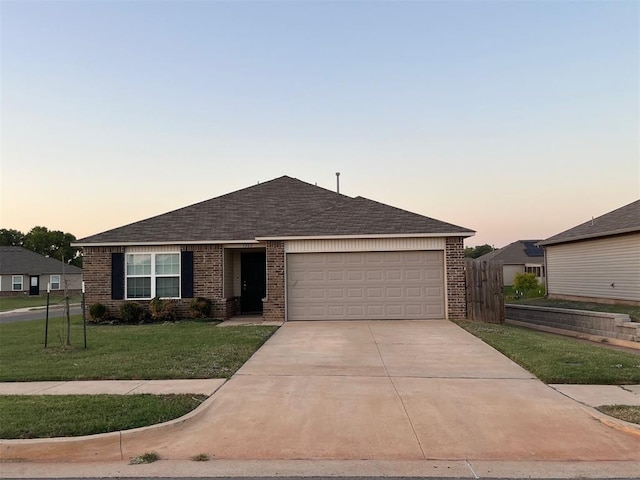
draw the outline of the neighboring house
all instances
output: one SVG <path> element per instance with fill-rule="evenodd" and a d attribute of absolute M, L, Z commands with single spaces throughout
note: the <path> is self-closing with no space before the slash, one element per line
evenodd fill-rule
<path fill-rule="evenodd" d="M 551 237 L 539 243 L 545 249 L 547 273 L 547 291 L 550 297 L 611 303 L 623 303 L 640 304 L 640 199 L 634 202 Z"/>
<path fill-rule="evenodd" d="M 179 314 L 186 315 L 192 297 L 211 298 L 216 318 L 227 318 L 237 314 L 260 313 L 269 320 L 428 319 L 466 317 L 463 239 L 474 235 L 474 231 L 359 197 L 353 198 L 285 176 L 135 223 L 78 240 L 74 245 L 83 247 L 83 265 L 88 303 L 103 302 L 115 316 L 124 301 L 146 302 L 154 296 L 175 299 Z"/>
<path fill-rule="evenodd" d="M 545 279 L 544 250 L 536 245 L 541 240 L 519 240 L 499 249 L 495 250 L 477 258 L 476 261 L 498 261 L 503 263 L 503 280 L 505 286 L 512 286 L 517 273 L 534 273 L 538 279 L 539 283 L 543 284 Z"/>
<path fill-rule="evenodd" d="M 18 295 L 22 294 L 37 295 L 46 293 L 48 285 L 52 293 L 58 293 L 63 291 L 66 285 L 68 291 L 81 291 L 83 270 L 74 266 L 65 264 L 60 261 L 17 246 L 0 246 L 0 295 Z"/>

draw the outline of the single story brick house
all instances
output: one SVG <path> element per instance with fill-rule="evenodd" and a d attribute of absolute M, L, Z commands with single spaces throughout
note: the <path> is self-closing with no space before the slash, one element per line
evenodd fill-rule
<path fill-rule="evenodd" d="M 466 317 L 463 239 L 476 233 L 471 230 L 360 197 L 350 197 L 286 176 L 275 179 L 154 217 L 78 240 L 74 245 L 83 247 L 83 270 L 88 304 L 99 302 L 105 304 L 113 316 L 125 301 L 147 302 L 154 296 L 176 300 L 179 314 L 186 314 L 193 296 L 212 299 L 215 318 L 228 318 L 238 314 L 261 313 L 266 320 L 430 319 Z"/>
<path fill-rule="evenodd" d="M 592 301 L 607 303 L 626 303 L 640 305 L 640 199 L 636 201 L 539 242 L 544 249 L 547 274 L 547 292 L 550 297 L 573 300 Z"/>
<path fill-rule="evenodd" d="M 513 286 L 516 273 L 533 273 L 537 277 L 540 284 L 544 284 L 545 278 L 544 253 L 543 249 L 536 244 L 541 240 L 518 240 L 502 248 L 493 251 L 479 257 L 474 261 L 489 261 L 502 262 L 503 266 L 503 281 L 505 286 Z"/>
<path fill-rule="evenodd" d="M 68 265 L 56 259 L 42 255 L 19 246 L 0 246 L 0 295 L 6 296 L 17 295 L 38 295 L 46 293 L 48 285 L 52 293 L 61 293 L 65 287 L 65 281 L 68 292 L 77 292 L 81 291 L 83 270 L 73 265 Z"/>

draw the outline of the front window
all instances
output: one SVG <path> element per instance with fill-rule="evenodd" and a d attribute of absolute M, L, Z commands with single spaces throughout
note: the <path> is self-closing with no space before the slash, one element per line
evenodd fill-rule
<path fill-rule="evenodd" d="M 12 276 L 12 290 L 15 291 L 22 291 L 23 289 L 23 276 L 21 275 L 16 275 Z"/>
<path fill-rule="evenodd" d="M 162 253 L 150 254 L 126 254 L 126 287 L 127 299 L 149 299 L 157 296 L 163 298 L 180 298 L 180 253 Z"/>
<path fill-rule="evenodd" d="M 60 275 L 50 275 L 50 286 L 51 290 L 60 290 L 61 286 L 60 279 Z"/>

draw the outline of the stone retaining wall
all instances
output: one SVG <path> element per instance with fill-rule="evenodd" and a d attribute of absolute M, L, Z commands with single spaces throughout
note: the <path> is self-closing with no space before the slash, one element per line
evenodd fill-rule
<path fill-rule="evenodd" d="M 640 342 L 640 323 L 632 322 L 627 314 L 587 311 L 525 305 L 506 304 L 505 307 L 507 320 L 512 320 L 529 324 L 581 332 L 586 334 L 636 342 Z"/>

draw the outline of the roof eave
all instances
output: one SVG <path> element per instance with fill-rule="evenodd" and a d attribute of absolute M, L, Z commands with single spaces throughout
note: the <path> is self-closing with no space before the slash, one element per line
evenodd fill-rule
<path fill-rule="evenodd" d="M 629 233 L 640 232 L 640 227 L 630 227 L 630 228 L 615 230 L 611 231 L 592 234 L 580 235 L 572 237 L 568 237 L 555 240 L 550 239 L 541 241 L 536 244 L 540 246 L 545 246 L 578 241 L 612 236 Z"/>
<path fill-rule="evenodd" d="M 255 239 L 249 239 L 245 240 L 200 240 L 198 241 L 188 240 L 149 241 L 129 242 L 77 242 L 71 243 L 71 246 L 82 247 L 95 247 L 146 246 L 182 245 L 189 245 L 232 244 L 255 244 L 260 242 Z"/>
<path fill-rule="evenodd" d="M 383 238 L 418 238 L 441 237 L 470 237 L 476 234 L 472 231 L 468 231 L 466 232 L 444 233 L 418 233 L 396 234 L 372 234 L 350 235 L 317 235 L 295 236 L 282 236 L 260 237 L 256 237 L 256 241 L 294 240 L 320 240 L 343 239 L 360 239 Z"/>

